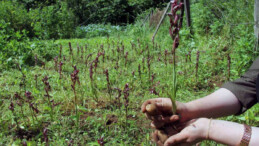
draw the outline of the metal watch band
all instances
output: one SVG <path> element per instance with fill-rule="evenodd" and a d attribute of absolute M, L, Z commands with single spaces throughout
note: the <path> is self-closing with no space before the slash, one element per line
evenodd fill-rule
<path fill-rule="evenodd" d="M 248 146 L 251 138 L 252 131 L 251 127 L 245 124 L 244 125 L 244 134 L 240 143 L 240 146 Z"/>

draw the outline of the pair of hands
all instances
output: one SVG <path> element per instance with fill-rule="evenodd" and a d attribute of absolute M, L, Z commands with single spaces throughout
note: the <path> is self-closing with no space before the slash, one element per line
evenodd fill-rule
<path fill-rule="evenodd" d="M 178 145 L 191 145 L 203 140 L 206 139 L 207 135 L 208 127 L 209 120 L 205 118 L 195 119 L 190 119 L 186 116 L 184 115 L 188 115 L 184 112 L 188 112 L 187 108 L 185 104 L 180 102 L 176 102 L 176 107 L 177 105 L 176 113 L 179 115 L 173 115 L 172 108 L 173 110 L 173 105 L 171 99 L 169 98 L 155 98 L 157 99 L 152 99 L 148 100 L 143 103 L 141 108 L 142 112 L 146 114 L 147 118 L 151 120 L 151 127 L 156 128 L 155 132 L 153 134 L 153 139 L 159 146 L 165 145 L 163 146 Z M 147 112 L 146 107 L 149 104 L 153 104 L 157 107 L 156 108 L 157 111 L 155 115 Z M 165 132 L 168 136 L 164 143 L 162 139 L 159 133 L 161 133 L 161 128 L 163 128 L 162 132 Z"/>

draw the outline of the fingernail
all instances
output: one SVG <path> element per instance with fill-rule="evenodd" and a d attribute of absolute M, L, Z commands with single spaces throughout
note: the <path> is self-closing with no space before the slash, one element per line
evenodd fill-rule
<path fill-rule="evenodd" d="M 155 124 L 154 126 L 153 122 L 149 125 L 154 128 L 155 128 Z"/>

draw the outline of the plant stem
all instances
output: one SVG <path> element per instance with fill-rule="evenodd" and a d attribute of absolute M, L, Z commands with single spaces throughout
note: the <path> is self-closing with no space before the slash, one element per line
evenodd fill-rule
<path fill-rule="evenodd" d="M 51 104 L 49 94 L 48 96 L 48 102 L 51 109 L 51 113 L 50 114 L 52 122 L 53 120 L 54 122 L 53 115 L 53 108 Z"/>
<path fill-rule="evenodd" d="M 173 57 L 173 85 L 172 94 L 171 98 L 173 106 L 173 114 L 176 114 L 176 105 L 175 101 L 176 97 L 177 84 L 176 75 L 176 69 L 175 54 L 175 50 L 172 57 Z"/>
<path fill-rule="evenodd" d="M 34 116 L 32 109 L 30 107 L 30 110 L 33 122 L 33 125 L 35 125 Z"/>
<path fill-rule="evenodd" d="M 74 95 L 75 105 L 75 109 L 77 122 L 77 125 L 79 125 L 79 118 L 77 106 L 77 100 L 76 91 L 74 89 L 74 93 L 75 97 Z"/>

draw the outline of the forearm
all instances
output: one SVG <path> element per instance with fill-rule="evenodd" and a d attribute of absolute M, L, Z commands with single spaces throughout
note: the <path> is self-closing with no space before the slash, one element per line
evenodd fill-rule
<path fill-rule="evenodd" d="M 185 104 L 186 109 L 185 112 L 181 113 L 182 117 L 186 118 L 185 120 L 193 119 L 203 117 L 214 118 L 226 116 L 235 114 L 239 112 L 241 107 L 241 106 L 238 100 L 233 93 L 226 89 L 222 88 L 205 97 L 189 102 Z"/>
<path fill-rule="evenodd" d="M 243 136 L 244 132 L 244 126 L 241 124 L 236 123 L 232 122 L 225 121 L 219 120 L 212 120 L 210 125 L 209 132 L 209 139 L 217 142 L 220 143 L 228 145 L 239 145 Z M 252 133 L 250 141 L 250 145 L 253 146 L 258 145 L 259 143 L 259 128 L 253 127 L 252 128 Z"/>

